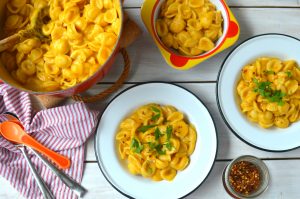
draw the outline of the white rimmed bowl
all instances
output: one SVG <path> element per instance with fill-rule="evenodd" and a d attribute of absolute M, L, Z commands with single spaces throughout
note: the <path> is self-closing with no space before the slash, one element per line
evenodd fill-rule
<path fill-rule="evenodd" d="M 300 135 L 299 131 L 300 127 L 300 122 L 293 123 L 286 129 L 275 128 L 275 127 L 267 129 L 260 128 L 257 124 L 249 121 L 239 108 L 239 99 L 236 92 L 236 87 L 241 75 L 241 69 L 247 64 L 252 62 L 256 59 L 263 56 L 280 58 L 281 60 L 293 59 L 300 63 L 300 41 L 296 38 L 287 35 L 271 33 L 273 34 L 267 34 L 255 36 L 243 42 L 232 51 L 225 60 L 219 72 L 217 84 L 217 102 L 222 116 L 228 127 L 243 141 L 254 147 L 264 150 L 278 152 L 290 150 L 300 146 Z"/>
<path fill-rule="evenodd" d="M 108 105 L 104 111 L 99 122 L 95 138 L 95 151 L 99 166 L 103 174 L 108 181 L 114 188 L 127 197 L 143 199 L 149 198 L 180 198 L 189 194 L 199 187 L 202 182 L 206 179 L 212 168 L 216 157 L 217 147 L 217 140 L 215 124 L 209 112 L 205 106 L 194 94 L 183 88 L 173 84 L 158 82 L 151 82 L 134 86 L 127 89 L 115 97 Z M 155 182 L 148 179 L 130 174 L 125 164 L 119 157 L 116 145 L 115 138 L 120 122 L 134 110 L 143 105 L 150 103 L 156 103 L 164 105 L 171 105 L 175 107 L 180 111 L 184 113 L 188 121 L 194 125 L 197 131 L 197 138 L 195 150 L 190 159 L 190 163 L 185 170 L 178 172 L 174 180 L 170 182 L 166 181 Z"/>

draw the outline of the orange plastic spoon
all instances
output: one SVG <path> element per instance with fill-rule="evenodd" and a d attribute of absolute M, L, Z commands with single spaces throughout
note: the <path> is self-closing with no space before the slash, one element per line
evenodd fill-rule
<path fill-rule="evenodd" d="M 66 157 L 59 154 L 47 148 L 38 142 L 29 135 L 16 123 L 9 121 L 4 121 L 0 126 L 0 132 L 4 138 L 12 142 L 18 143 L 19 144 L 23 144 L 32 148 L 41 153 L 50 159 L 55 163 L 61 168 L 64 169 L 68 169 L 70 166 L 70 160 Z"/>

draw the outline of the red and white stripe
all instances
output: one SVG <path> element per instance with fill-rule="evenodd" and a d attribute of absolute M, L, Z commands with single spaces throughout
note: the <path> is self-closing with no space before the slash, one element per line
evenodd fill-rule
<path fill-rule="evenodd" d="M 97 122 L 98 112 L 89 110 L 84 103 L 77 103 L 70 105 L 40 111 L 34 114 L 31 104 L 29 94 L 17 90 L 7 85 L 0 83 L 0 119 L 0 123 L 6 120 L 1 114 L 5 112 L 10 112 L 16 114 L 24 126 L 26 131 L 33 137 L 47 147 L 60 153 L 70 158 L 71 162 L 71 168 L 64 171 L 75 180 L 81 182 L 83 173 L 84 155 L 84 143 L 94 131 Z M 40 191 L 22 155 L 15 146 L 0 136 L 0 175 L 9 181 L 13 187 L 17 190 L 26 198 L 42 198 Z M 29 155 L 35 167 L 57 199 L 68 199 L 76 198 L 75 194 L 67 187 L 35 156 L 29 150 Z"/>

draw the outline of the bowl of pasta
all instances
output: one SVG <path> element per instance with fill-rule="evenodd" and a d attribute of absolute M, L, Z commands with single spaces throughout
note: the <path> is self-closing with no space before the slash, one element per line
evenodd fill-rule
<path fill-rule="evenodd" d="M 95 151 L 99 167 L 107 180 L 116 190 L 128 197 L 133 198 L 181 198 L 189 194 L 199 187 L 207 177 L 213 166 L 216 157 L 217 147 L 217 140 L 215 124 L 208 110 L 198 97 L 187 90 L 176 85 L 162 82 L 150 82 L 133 86 L 125 90 L 116 96 L 107 106 L 102 115 L 97 128 L 95 136 Z M 183 98 L 175 97 L 179 95 Z"/>
<path fill-rule="evenodd" d="M 287 35 L 277 34 L 265 34 L 253 37 L 245 41 L 234 49 L 225 60 L 219 73 L 217 85 L 217 100 L 220 112 L 229 128 L 242 140 L 251 145 L 260 149 L 271 151 L 285 151 L 300 147 L 300 135 L 298 131 L 300 127 L 299 118 L 300 114 L 300 89 L 299 85 L 300 81 L 300 56 L 297 50 L 300 49 L 300 41 L 296 38 Z"/>
<path fill-rule="evenodd" d="M 123 14 L 121 0 L 109 0 L 105 1 L 91 0 L 90 1 L 80 0 L 61 1 L 53 0 L 35 0 L 31 1 L 21 0 L 6 0 L 0 2 L 0 25 L 1 27 L 0 38 L 6 38 L 11 35 L 18 33 L 21 41 L 10 44 L 8 49 L 0 53 L 0 79 L 12 86 L 25 91 L 35 94 L 43 94 L 69 96 L 82 92 L 86 90 L 103 78 L 111 67 L 119 49 L 119 42 L 122 29 Z M 32 34 L 21 34 L 23 30 Z M 43 10 L 43 18 L 39 18 Z"/>
<path fill-rule="evenodd" d="M 234 44 L 237 40 L 239 36 L 239 27 L 237 21 L 224 0 L 195 0 L 179 1 L 169 0 L 159 1 L 145 0 L 141 10 L 142 20 L 167 63 L 174 68 L 181 70 L 189 69 L 227 48 Z"/>

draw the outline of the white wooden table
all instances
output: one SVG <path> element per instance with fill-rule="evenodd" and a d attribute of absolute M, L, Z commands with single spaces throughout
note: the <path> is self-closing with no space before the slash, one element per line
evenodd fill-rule
<path fill-rule="evenodd" d="M 151 81 L 155 80 L 168 81 L 182 86 L 193 92 L 201 98 L 208 107 L 212 114 L 216 122 L 218 134 L 218 152 L 216 162 L 211 173 L 203 184 L 193 193 L 186 198 L 230 198 L 225 191 L 222 185 L 221 178 L 221 173 L 230 160 L 238 156 L 248 154 L 256 156 L 263 159 L 269 168 L 271 179 L 270 185 L 267 191 L 258 198 L 282 199 L 283 198 L 289 199 L 300 198 L 300 149 L 282 153 L 274 153 L 262 151 L 254 148 L 246 144 L 233 135 L 223 121 L 218 110 L 216 102 L 215 90 L 217 75 L 223 60 L 232 48 L 228 49 L 196 67 L 187 71 L 178 71 L 167 66 L 142 23 L 140 16 L 140 8 L 143 0 L 127 0 L 125 4 L 125 9 L 131 18 L 135 20 L 143 29 L 143 35 L 128 49 L 132 63 L 132 67 L 130 75 L 126 83 L 123 88 L 127 87 L 140 82 Z M 300 0 L 228 0 L 228 3 L 240 24 L 241 31 L 240 38 L 237 43 L 239 43 L 248 38 L 255 35 L 265 33 L 281 33 L 288 34 L 295 37 L 300 38 Z M 112 199 L 125 197 L 115 190 L 105 179 L 99 169 L 96 160 L 93 143 L 94 140 L 92 136 L 87 144 L 85 167 L 82 185 L 88 189 L 88 193 L 85 198 L 95 199 L 100 198 Z M 116 80 L 122 69 L 122 61 L 120 56 L 107 77 L 92 89 L 88 92 L 94 93 L 98 90 L 107 87 Z M 0 178 L 0 198 L 21 198 L 21 196 L 2 178 Z M 96 104 L 98 109 L 102 111 L 110 99 L 106 101 Z"/>

